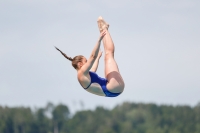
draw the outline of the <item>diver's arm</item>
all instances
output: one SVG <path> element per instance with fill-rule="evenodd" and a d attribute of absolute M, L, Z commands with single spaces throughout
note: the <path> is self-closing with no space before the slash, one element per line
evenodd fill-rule
<path fill-rule="evenodd" d="M 99 51 L 98 55 L 94 63 L 93 64 L 92 69 L 91 67 L 90 71 L 96 72 L 98 67 L 100 56 L 101 58 L 102 52 L 103 51 Z"/>
<path fill-rule="evenodd" d="M 107 33 L 105 32 L 101 33 L 101 34 L 96 45 L 95 46 L 88 60 L 87 59 L 87 63 L 83 65 L 81 69 L 84 73 L 88 73 L 89 71 L 92 67 L 96 59 L 97 59 L 100 47 L 101 41 L 105 35 Z M 98 67 L 98 64 L 97 65 Z"/>

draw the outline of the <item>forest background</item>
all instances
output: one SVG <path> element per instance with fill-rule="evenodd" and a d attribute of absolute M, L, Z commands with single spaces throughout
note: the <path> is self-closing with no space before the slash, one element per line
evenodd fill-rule
<path fill-rule="evenodd" d="M 150 104 L 136 103 L 125 102 L 122 104 L 118 105 L 112 109 L 107 109 L 103 107 L 98 107 L 94 110 L 83 110 L 79 111 L 72 115 L 68 107 L 64 104 L 54 105 L 52 103 L 48 103 L 46 107 L 42 108 L 38 108 L 33 111 L 29 108 L 22 107 L 14 108 L 4 107 L 0 107 L 0 132 L 3 133 L 200 133 L 200 103 L 194 107 L 186 106 L 175 106 Z"/>

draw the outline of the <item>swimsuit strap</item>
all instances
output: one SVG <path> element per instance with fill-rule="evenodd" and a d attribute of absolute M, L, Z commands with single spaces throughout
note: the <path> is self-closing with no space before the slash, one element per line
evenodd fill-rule
<path fill-rule="evenodd" d="M 90 85 L 89 83 L 88 87 L 84 88 L 85 89 L 89 88 L 92 83 L 90 81 Z"/>
<path fill-rule="evenodd" d="M 83 87 L 85 89 L 89 88 L 92 83 L 92 78 L 90 72 L 91 74 L 90 70 L 89 73 L 91 80 L 89 85 L 87 85 L 89 86 L 85 88 Z"/>
<path fill-rule="evenodd" d="M 87 85 L 89 86 L 85 88 L 83 87 L 85 89 L 89 88 L 92 83 L 99 83 L 100 78 L 98 76 L 95 72 L 89 71 L 90 78 L 91 80 L 89 85 Z"/>

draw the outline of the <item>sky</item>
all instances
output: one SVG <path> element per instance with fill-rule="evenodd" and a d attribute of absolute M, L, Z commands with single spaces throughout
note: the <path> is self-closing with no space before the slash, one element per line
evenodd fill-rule
<path fill-rule="evenodd" d="M 154 0 L 126 0 L 122 1 L 110 0 L 108 1 L 104 0 L 98 1 L 90 0 L 80 1 L 58 0 L 0 0 L 0 105 L 14 107 L 18 106 L 37 107 L 44 107 L 49 102 L 56 104 L 62 103 L 67 105 L 72 112 L 83 109 L 93 109 L 99 106 L 103 106 L 107 108 L 111 108 L 126 101 L 131 102 L 136 102 L 175 105 L 185 105 L 194 106 L 200 102 L 200 28 L 200 0 L 173 0 L 168 1 Z M 112 98 L 97 96 L 87 92 L 80 85 L 77 80 L 76 70 L 72 67 L 71 62 L 65 59 L 54 47 L 55 45 L 69 56 L 83 55 L 88 59 L 99 37 L 99 32 L 97 24 L 97 19 L 100 15 L 110 24 L 109 31 L 115 44 L 115 57 L 122 76 L 125 82 L 125 90 L 119 97 Z M 99 76 L 104 77 L 104 57 L 102 54 L 97 72 Z M 103 44 L 100 49 L 103 50 Z"/>

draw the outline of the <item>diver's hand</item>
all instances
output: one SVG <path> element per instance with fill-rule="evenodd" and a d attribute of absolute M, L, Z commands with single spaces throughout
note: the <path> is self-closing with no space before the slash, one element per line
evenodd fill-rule
<path fill-rule="evenodd" d="M 99 49 L 98 57 L 100 58 L 101 57 L 103 52 L 100 50 Z"/>
<path fill-rule="evenodd" d="M 101 41 L 106 34 L 106 31 L 104 31 L 100 34 L 99 41 Z"/>

